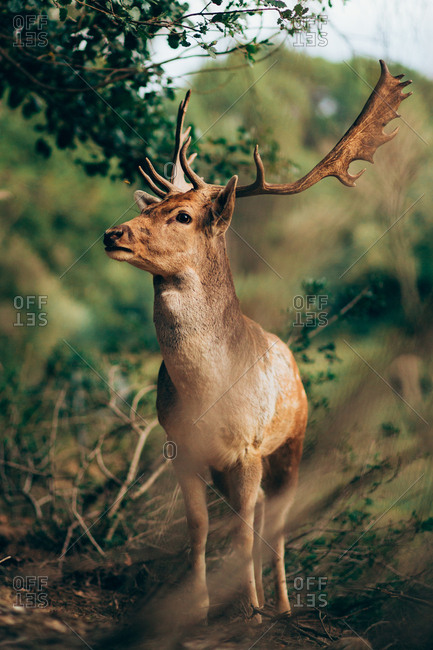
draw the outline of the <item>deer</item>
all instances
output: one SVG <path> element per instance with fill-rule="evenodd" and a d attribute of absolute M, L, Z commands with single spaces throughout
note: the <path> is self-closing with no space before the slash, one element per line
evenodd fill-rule
<path fill-rule="evenodd" d="M 190 96 L 190 90 L 179 106 L 171 178 L 159 174 L 148 157 L 140 170 L 152 194 L 137 189 L 134 196 L 141 214 L 124 223 L 106 230 L 103 240 L 108 257 L 134 266 L 154 276 L 154 323 L 162 357 L 157 384 L 157 415 L 160 423 L 177 453 L 172 463 L 184 500 L 191 550 L 189 605 L 199 619 L 206 618 L 209 607 L 206 567 L 206 547 L 209 525 L 207 490 L 210 484 L 225 498 L 233 512 L 232 554 L 237 572 L 236 596 L 244 605 L 244 614 L 258 622 L 264 603 L 262 563 L 265 550 L 270 552 L 274 572 L 276 609 L 279 614 L 290 613 L 284 558 L 286 523 L 297 485 L 308 411 L 307 396 L 293 355 L 286 343 L 243 314 L 236 293 L 226 247 L 226 233 L 230 226 L 236 199 L 261 195 L 289 195 L 302 192 L 329 175 L 351 188 L 366 169 L 351 175 L 348 165 L 357 159 L 372 163 L 377 148 L 395 138 L 398 128 L 388 134 L 382 129 L 397 116 L 400 103 L 411 94 L 401 92 L 412 81 L 400 81 L 405 75 L 392 76 L 382 59 L 380 78 L 356 120 L 330 152 L 312 170 L 298 180 L 281 184 L 267 183 L 258 145 L 253 152 L 257 176 L 251 184 L 239 185 L 236 174 L 224 185 L 208 184 L 191 168 L 196 154 L 187 155 L 191 141 L 190 127 L 184 130 L 184 119 Z"/>

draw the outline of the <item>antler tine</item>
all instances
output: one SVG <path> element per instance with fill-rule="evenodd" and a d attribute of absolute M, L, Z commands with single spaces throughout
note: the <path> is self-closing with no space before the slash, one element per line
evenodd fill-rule
<path fill-rule="evenodd" d="M 238 187 L 235 194 L 240 197 L 263 194 L 292 194 L 302 192 L 326 176 L 334 176 L 342 183 L 351 187 L 355 186 L 355 181 L 364 173 L 365 169 L 355 174 L 349 174 L 349 164 L 355 160 L 363 160 L 373 163 L 373 157 L 378 147 L 393 139 L 398 131 L 398 127 L 390 133 L 384 133 L 383 128 L 392 120 L 401 116 L 396 112 L 401 102 L 413 93 L 402 93 L 403 88 L 413 82 L 409 80 L 404 82 L 399 81 L 405 75 L 392 76 L 389 71 L 385 62 L 380 59 L 381 75 L 374 89 L 357 119 L 331 151 L 307 174 L 295 182 L 283 184 L 274 184 L 266 183 L 263 164 L 256 145 L 254 156 L 257 172 L 256 179 L 252 184 Z M 219 189 L 218 185 L 213 187 L 215 192 Z"/>
<path fill-rule="evenodd" d="M 187 159 L 189 165 L 194 161 L 197 156 L 197 155 L 196 151 L 195 153 L 192 153 Z"/>
<path fill-rule="evenodd" d="M 186 141 L 183 144 L 180 150 L 180 160 L 183 171 L 192 184 L 195 190 L 207 186 L 204 180 L 194 172 L 190 166 L 189 161 L 191 160 L 191 156 L 187 160 L 186 152 L 191 142 L 191 137 L 188 137 Z"/>
<path fill-rule="evenodd" d="M 265 179 L 265 172 L 263 162 L 260 155 L 259 150 L 259 146 L 257 143 L 254 150 L 254 160 L 256 167 L 256 179 L 253 184 L 257 188 L 264 189 L 266 184 Z"/>
<path fill-rule="evenodd" d="M 171 181 L 175 186 L 184 191 L 191 189 L 191 185 L 185 181 L 184 174 L 180 159 L 180 152 L 181 148 L 187 139 L 189 135 L 191 127 L 188 127 L 184 132 L 183 129 L 184 120 L 191 94 L 191 90 L 188 90 L 184 99 L 179 105 L 176 130 L 175 145 L 173 156 L 173 167 L 171 177 Z M 193 153 L 194 158 L 189 157 L 188 162 L 190 164 L 195 157 Z"/>
<path fill-rule="evenodd" d="M 157 172 L 153 166 L 149 158 L 145 157 L 145 162 L 147 166 L 149 175 L 155 183 L 156 182 L 166 190 L 166 193 L 179 191 L 177 187 Z"/>
<path fill-rule="evenodd" d="M 160 197 L 164 197 L 166 196 L 166 192 L 159 188 L 153 181 L 148 174 L 145 173 L 141 166 L 139 166 L 139 169 L 150 189 L 156 194 Z"/>
<path fill-rule="evenodd" d="M 173 168 L 170 181 L 162 176 L 156 171 L 151 162 L 146 156 L 145 161 L 147 169 L 147 174 L 140 166 L 139 169 L 150 189 L 161 198 L 166 196 L 171 193 L 184 192 L 189 191 L 193 186 L 184 179 L 184 170 L 180 158 L 181 149 L 187 140 L 190 132 L 190 126 L 183 132 L 183 124 L 186 111 L 189 101 L 191 93 L 189 89 L 184 99 L 180 104 L 178 112 L 175 147 L 173 157 Z M 190 165 L 195 158 L 197 154 L 193 153 L 188 158 L 185 163 L 190 175 L 195 175 L 190 168 Z"/>

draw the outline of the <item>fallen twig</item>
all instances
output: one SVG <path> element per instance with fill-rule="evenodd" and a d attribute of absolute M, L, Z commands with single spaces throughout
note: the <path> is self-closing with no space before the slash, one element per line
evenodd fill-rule
<path fill-rule="evenodd" d="M 153 484 L 162 473 L 167 469 L 169 465 L 169 461 L 162 461 L 160 465 L 157 468 L 139 488 L 132 494 L 131 499 L 135 500 L 144 494 Z"/>

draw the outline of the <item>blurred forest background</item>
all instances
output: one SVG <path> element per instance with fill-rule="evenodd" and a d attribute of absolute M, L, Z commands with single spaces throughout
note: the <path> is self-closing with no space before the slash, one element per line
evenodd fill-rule
<path fill-rule="evenodd" d="M 289 528 L 287 570 L 292 589 L 295 576 L 326 576 L 327 614 L 332 624 L 362 633 L 378 648 L 431 648 L 432 538 L 433 527 L 431 453 L 432 392 L 433 230 L 431 183 L 431 114 L 433 83 L 396 63 L 388 62 L 392 74 L 404 72 L 412 79 L 414 95 L 402 105 L 399 136 L 376 153 L 374 166 L 354 164 L 353 169 L 368 168 L 353 190 L 327 178 L 301 196 L 239 199 L 228 240 L 236 287 L 245 313 L 292 343 L 310 398 L 310 420 L 298 494 Z M 37 114 L 27 119 L 4 98 L 1 103 L 0 177 L 2 228 L 0 327 L 1 331 L 1 539 L 15 572 L 32 561 L 50 557 L 44 566 L 52 585 L 68 584 L 68 603 L 82 617 L 90 606 L 97 621 L 115 618 L 125 603 L 138 596 L 147 598 L 159 585 L 176 585 L 185 570 L 184 552 L 188 545 L 182 503 L 169 463 L 162 456 L 164 434 L 155 421 L 155 382 L 160 359 L 152 321 L 152 277 L 126 264 L 114 263 L 105 256 L 101 238 L 105 229 L 137 214 L 132 191 L 142 186 L 133 178 L 90 177 L 74 162 L 81 149 L 35 153 Z M 362 108 L 379 75 L 378 62 L 360 58 L 341 65 L 282 49 L 250 68 L 235 55 L 222 63 L 212 61 L 190 79 L 193 92 L 187 122 L 193 124 L 195 140 L 205 133 L 196 167 L 207 179 L 227 180 L 234 166 L 244 182 L 253 175 L 252 147 L 259 142 L 269 180 L 280 181 L 301 176 L 332 148 Z M 209 562 L 217 564 L 225 537 L 217 527 L 210 536 Z M 325 296 L 324 308 L 310 307 L 296 296 Z M 86 608 L 79 598 L 84 583 L 98 594 L 98 607 L 87 594 Z M 176 101 L 166 100 L 166 113 L 174 117 L 184 91 L 177 92 Z M 225 509 L 213 495 L 212 515 L 217 521 Z M 272 643 L 280 643 L 286 633 L 279 624 L 272 632 Z M 329 638 L 310 632 L 311 644 L 327 645 Z M 28 296 L 47 296 L 40 306 L 27 305 Z M 318 312 L 327 312 L 328 326 L 318 330 Z M 52 607 L 68 608 L 52 594 Z M 311 327 L 293 327 L 299 317 Z M 36 314 L 36 326 L 30 324 L 28 312 Z M 156 157 L 159 170 L 168 160 Z M 164 134 L 172 144 L 174 132 Z"/>

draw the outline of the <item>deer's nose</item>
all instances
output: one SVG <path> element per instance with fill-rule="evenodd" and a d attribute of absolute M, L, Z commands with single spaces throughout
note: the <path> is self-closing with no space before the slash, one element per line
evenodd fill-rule
<path fill-rule="evenodd" d="M 104 236 L 103 241 L 105 246 L 108 246 L 115 245 L 116 241 L 120 239 L 121 238 L 123 234 L 123 230 L 119 228 L 108 229 L 104 234 Z"/>

